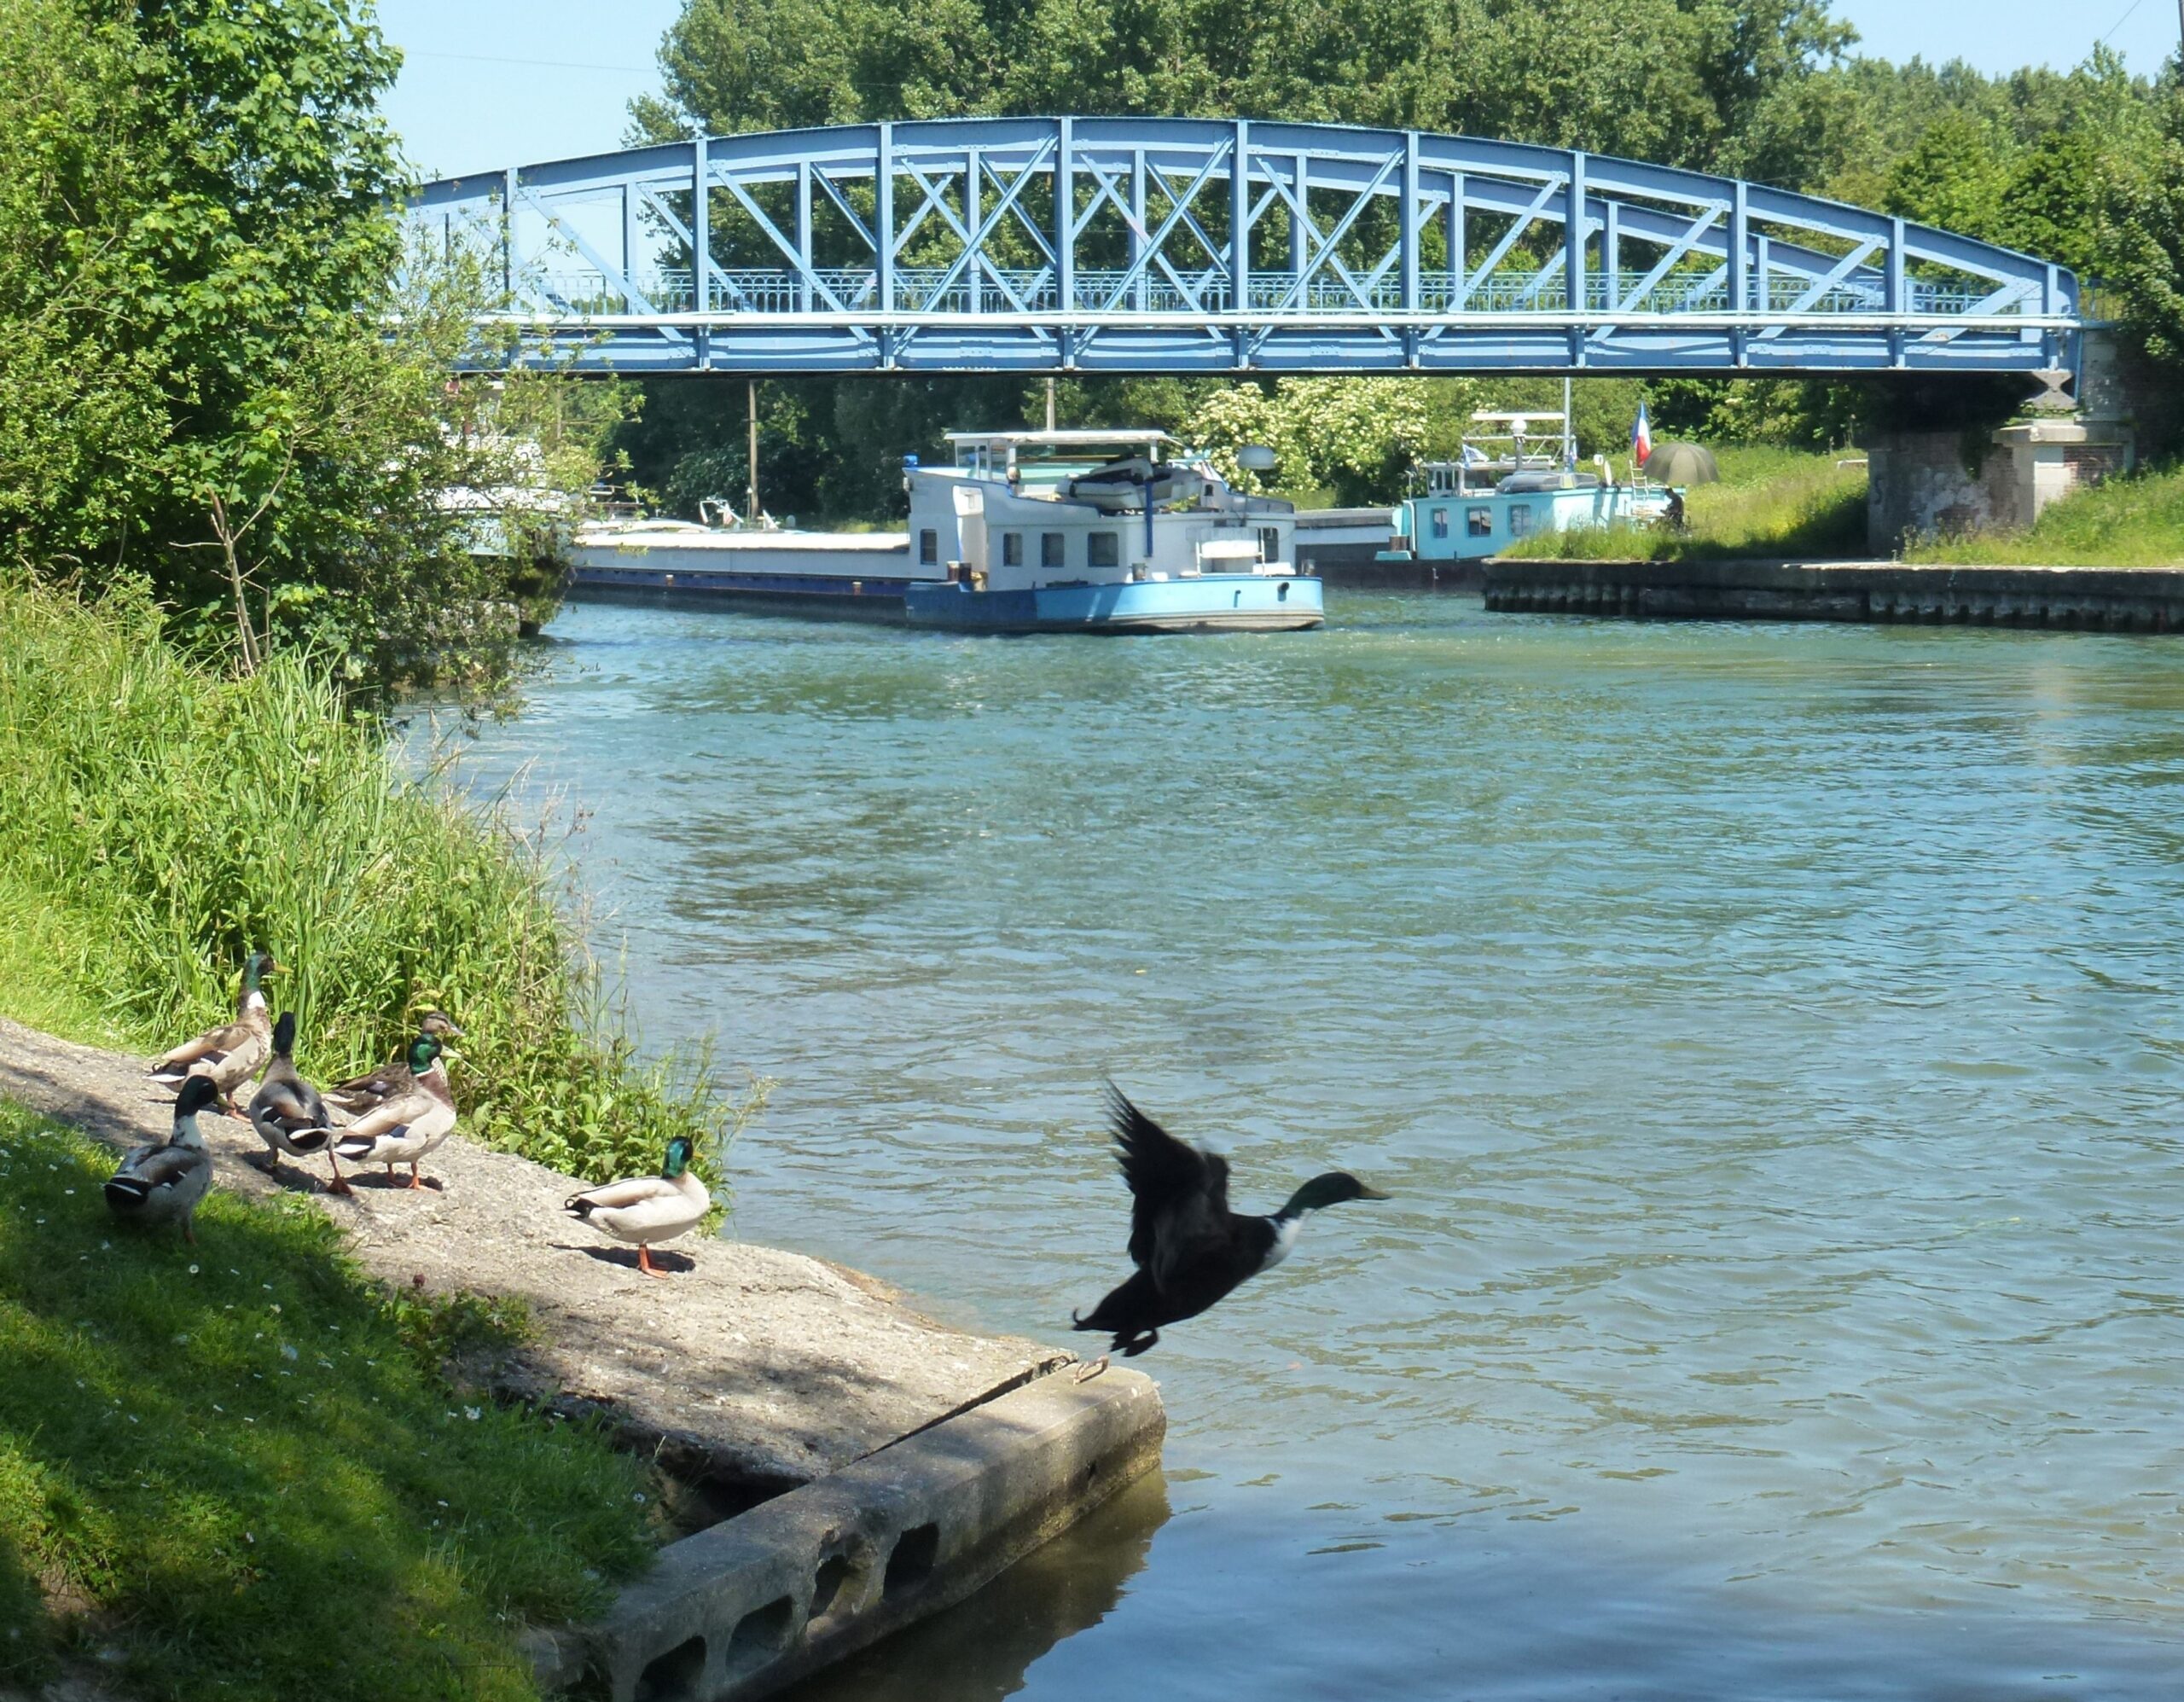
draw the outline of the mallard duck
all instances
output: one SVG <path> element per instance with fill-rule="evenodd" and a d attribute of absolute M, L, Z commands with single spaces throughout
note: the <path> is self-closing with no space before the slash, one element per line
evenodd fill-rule
<path fill-rule="evenodd" d="M 1292 1250 L 1307 1214 L 1346 1200 L 1388 1199 L 1345 1171 L 1325 1173 L 1300 1186 L 1281 1209 L 1269 1217 L 1237 1214 L 1228 1205 L 1228 1165 L 1224 1158 L 1178 1141 L 1110 1084 L 1110 1112 L 1123 1173 L 1134 1199 L 1129 1252 L 1138 1270 L 1104 1298 L 1088 1316 L 1072 1316 L 1075 1329 L 1112 1333 L 1112 1350 L 1133 1357 L 1155 1345 L 1160 1327 L 1202 1314 L 1247 1280 L 1279 1264 Z M 1087 1374 L 1105 1366 L 1104 1356 Z"/>
<path fill-rule="evenodd" d="M 172 1133 L 167 1141 L 141 1145 L 128 1153 L 102 1189 L 109 1208 L 119 1217 L 153 1224 L 180 1220 L 185 1240 L 195 1244 L 193 1212 L 211 1186 L 213 1164 L 197 1126 L 197 1114 L 217 1098 L 219 1091 L 210 1076 L 195 1075 L 183 1079 L 174 1105 Z"/>
<path fill-rule="evenodd" d="M 325 1153 L 333 1166 L 332 1193 L 350 1193 L 330 1150 L 330 1114 L 321 1095 L 297 1071 L 292 1057 L 297 1025 L 293 1012 L 282 1012 L 273 1028 L 272 1053 L 261 1083 L 248 1107 L 248 1118 L 268 1148 L 260 1167 L 270 1174 L 277 1169 L 282 1153 L 301 1161 Z"/>
<path fill-rule="evenodd" d="M 352 1118 L 371 1110 L 395 1095 L 409 1091 L 415 1078 L 405 1054 L 369 1073 L 337 1083 L 325 1090 L 324 1098 L 336 1108 Z M 431 1009 L 424 1014 L 418 1023 L 420 1033 L 438 1037 L 462 1037 L 463 1031 L 441 1012 Z"/>
<path fill-rule="evenodd" d="M 212 1081 L 225 1109 L 234 1116 L 233 1092 L 264 1066 L 270 1050 L 271 1020 L 260 983 L 278 970 L 270 955 L 253 951 L 246 957 L 242 989 L 235 1022 L 201 1034 L 176 1048 L 153 1063 L 149 1073 L 153 1081 L 163 1086 L 177 1087 L 190 1075 L 206 1076 Z"/>
<path fill-rule="evenodd" d="M 711 1206 L 710 1194 L 688 1167 L 694 1149 L 688 1138 L 678 1135 L 669 1141 L 659 1175 L 615 1182 L 575 1195 L 566 1202 L 565 1211 L 620 1240 L 638 1245 L 638 1269 L 649 1276 L 665 1277 L 649 1260 L 649 1246 L 679 1237 L 700 1223 Z"/>
<path fill-rule="evenodd" d="M 407 1065 L 411 1079 L 406 1089 L 393 1093 L 346 1125 L 331 1131 L 333 1153 L 356 1164 L 376 1162 L 386 1165 L 391 1182 L 396 1164 L 407 1162 L 411 1168 L 410 1188 L 421 1188 L 419 1161 L 444 1141 L 456 1124 L 456 1113 L 441 1057 L 443 1049 L 436 1035 L 421 1032 L 410 1046 Z"/>

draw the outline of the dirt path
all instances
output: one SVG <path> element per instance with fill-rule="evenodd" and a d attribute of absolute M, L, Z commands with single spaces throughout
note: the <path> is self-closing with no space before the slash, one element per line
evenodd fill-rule
<path fill-rule="evenodd" d="M 561 1203 L 584 1183 L 455 1136 L 424 1166 L 439 1190 L 386 1189 L 362 1176 L 353 1198 L 324 1194 L 322 1175 L 286 1162 L 274 1178 L 242 1160 L 264 1149 L 248 1124 L 214 1113 L 200 1121 L 216 1157 L 216 1187 L 250 1198 L 285 1192 L 306 1196 L 349 1230 L 356 1256 L 375 1275 L 389 1281 L 522 1298 L 531 1308 L 540 1338 L 510 1376 L 526 1391 L 598 1404 L 641 1434 L 656 1433 L 686 1473 L 765 1490 L 793 1488 L 1068 1361 L 1072 1356 L 1024 1339 L 968 1336 L 911 1312 L 883 1285 L 808 1258 L 758 1246 L 694 1238 L 662 1251 L 671 1281 L 648 1280 L 634 1270 L 634 1250 L 608 1241 L 563 1213 Z M 171 1095 L 147 1083 L 144 1060 L 67 1043 L 0 1018 L 0 1093 L 119 1147 L 163 1135 L 171 1125 Z"/>

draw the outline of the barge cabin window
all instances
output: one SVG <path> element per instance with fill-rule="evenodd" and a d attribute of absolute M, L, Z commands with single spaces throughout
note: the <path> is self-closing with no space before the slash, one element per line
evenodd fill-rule
<path fill-rule="evenodd" d="M 1436 508 L 1431 513 L 1431 536 L 1437 540 L 1444 540 L 1449 537 L 1450 530 L 1449 510 L 1443 508 Z"/>
<path fill-rule="evenodd" d="M 1509 515 L 1511 537 L 1519 538 L 1529 537 L 1533 532 L 1534 512 L 1531 504 L 1512 504 Z"/>
<path fill-rule="evenodd" d="M 1023 534 L 1016 532 L 1005 532 L 1002 535 L 1002 566 L 1021 566 L 1023 563 Z"/>
<path fill-rule="evenodd" d="M 1493 520 L 1491 508 L 1476 506 L 1467 510 L 1467 534 L 1472 537 L 1490 537 L 1493 534 Z"/>
<path fill-rule="evenodd" d="M 1041 567 L 1048 569 L 1062 568 L 1065 565 L 1065 534 L 1059 532 L 1043 532 L 1041 536 Z"/>
<path fill-rule="evenodd" d="M 1120 565 L 1119 533 L 1110 531 L 1095 531 L 1087 534 L 1087 566 L 1093 567 L 1112 568 Z"/>
<path fill-rule="evenodd" d="M 919 561 L 921 565 L 931 566 L 938 565 L 938 531 L 932 528 L 921 529 L 919 538 Z"/>

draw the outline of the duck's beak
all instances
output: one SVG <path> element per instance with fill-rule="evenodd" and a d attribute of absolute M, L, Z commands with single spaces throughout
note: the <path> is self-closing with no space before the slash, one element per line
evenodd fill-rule
<path fill-rule="evenodd" d="M 1389 1194 L 1371 1187 L 1361 1184 L 1359 1198 L 1369 1200 L 1386 1200 L 1393 1198 Z"/>

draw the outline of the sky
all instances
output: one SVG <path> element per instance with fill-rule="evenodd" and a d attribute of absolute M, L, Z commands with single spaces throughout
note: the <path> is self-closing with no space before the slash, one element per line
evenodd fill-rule
<path fill-rule="evenodd" d="M 378 0 L 378 18 L 387 37 L 408 55 L 402 76 L 386 104 L 415 165 L 428 177 L 615 150 L 622 145 L 630 98 L 659 87 L 653 56 L 661 35 L 682 8 L 678 0 Z M 2139 71 L 2151 73 L 2179 44 L 2179 0 L 1837 0 L 1836 13 L 1861 30 L 1865 52 L 1890 59 L 1962 57 L 1989 73 L 2036 61 L 2065 67 L 2082 60 L 2105 38 Z"/>

